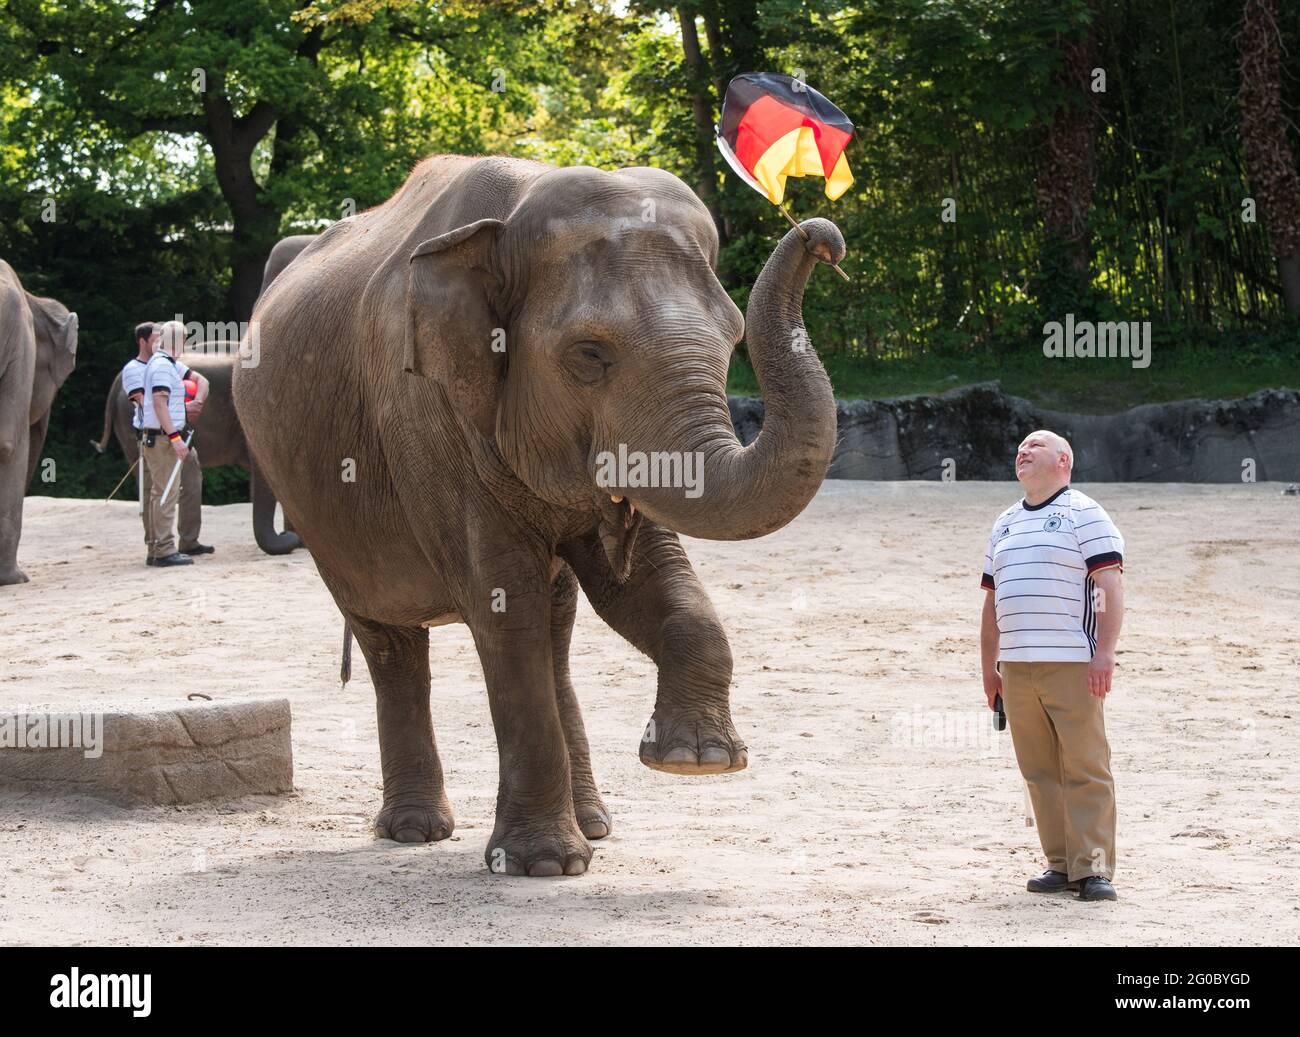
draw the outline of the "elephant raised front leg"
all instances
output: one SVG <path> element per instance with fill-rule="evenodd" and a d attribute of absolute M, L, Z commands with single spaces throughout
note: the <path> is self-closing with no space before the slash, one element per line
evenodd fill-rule
<path fill-rule="evenodd" d="M 569 750 L 557 698 L 552 655 L 552 636 L 550 559 L 502 541 L 484 545 L 483 559 L 477 567 L 476 588 L 462 613 L 471 627 L 484 672 L 499 754 L 499 779 L 495 826 L 484 856 L 490 870 L 498 874 L 541 876 L 576 875 L 585 873 L 593 852 L 576 819 Z"/>
<path fill-rule="evenodd" d="M 625 584 L 615 581 L 603 549 L 594 533 L 564 544 L 560 552 L 574 569 L 594 610 L 616 631 L 653 660 L 659 669 L 654 712 L 642 735 L 639 751 L 641 762 L 654 769 L 679 774 L 708 774 L 736 772 L 747 766 L 747 749 L 731 721 L 729 697 L 733 661 L 724 629 L 674 532 L 644 521 L 636 541 L 632 569 Z"/>
<path fill-rule="evenodd" d="M 376 836 L 403 842 L 425 842 L 447 839 L 454 829 L 454 817 L 445 794 L 442 770 L 435 743 L 430 710 L 430 679 L 427 631 L 379 624 L 349 614 L 347 620 L 367 661 L 376 690 L 379 740 L 384 791 L 383 805 L 374 825 Z"/>
<path fill-rule="evenodd" d="M 600 795 L 592 771 L 589 748 L 582 716 L 570 676 L 569 652 L 579 590 L 578 581 L 566 564 L 561 569 L 552 586 L 551 623 L 553 665 L 557 702 L 569 757 L 570 776 L 576 819 L 585 837 L 590 840 L 599 839 L 608 835 L 612 828 L 611 816 Z"/>

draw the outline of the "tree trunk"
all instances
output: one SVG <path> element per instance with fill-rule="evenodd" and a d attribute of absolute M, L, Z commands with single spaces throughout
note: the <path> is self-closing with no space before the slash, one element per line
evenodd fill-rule
<path fill-rule="evenodd" d="M 1286 123 L 1281 102 L 1280 31 L 1277 18 L 1277 0 L 1245 0 L 1239 39 L 1241 129 L 1250 181 L 1277 261 L 1284 304 L 1289 314 L 1300 315 L 1300 178 L 1287 140 Z"/>
<path fill-rule="evenodd" d="M 1095 151 L 1098 116 L 1097 96 L 1091 89 L 1092 70 L 1095 64 L 1096 36 L 1091 26 L 1077 38 L 1060 41 L 1062 67 L 1055 80 L 1066 96 L 1063 104 L 1057 109 L 1047 134 L 1037 180 L 1037 197 L 1046 235 L 1048 260 L 1062 260 L 1071 281 L 1069 294 L 1082 299 L 1091 280 L 1091 238 L 1089 218 L 1096 175 Z"/>
<path fill-rule="evenodd" d="M 713 158 L 714 145 L 713 110 L 709 95 L 707 71 L 699 43 L 694 10 L 687 3 L 678 6 L 678 15 L 682 31 L 683 49 L 696 131 L 696 192 L 717 220 L 714 198 L 716 191 L 716 176 Z"/>

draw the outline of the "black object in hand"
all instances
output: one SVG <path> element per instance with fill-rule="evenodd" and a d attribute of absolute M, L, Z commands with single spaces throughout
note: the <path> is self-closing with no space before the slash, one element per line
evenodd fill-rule
<path fill-rule="evenodd" d="M 994 705 L 995 716 L 994 717 L 994 729 L 1000 731 L 1005 730 L 1007 726 L 1007 720 L 1004 708 L 1001 694 L 1000 693 L 995 696 Z"/>

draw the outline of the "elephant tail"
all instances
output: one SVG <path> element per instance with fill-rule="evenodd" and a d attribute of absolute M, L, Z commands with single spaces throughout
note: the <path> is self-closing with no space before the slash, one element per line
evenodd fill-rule
<path fill-rule="evenodd" d="M 342 686 L 346 687 L 351 678 L 352 647 L 353 641 L 350 627 L 345 619 L 342 655 L 340 670 L 340 678 Z"/>
<path fill-rule="evenodd" d="M 119 374 L 115 379 L 106 398 L 103 428 L 101 437 L 99 441 L 91 440 L 90 442 L 93 448 L 97 453 L 102 455 L 105 451 L 112 432 L 112 423 L 115 394 L 120 383 L 121 375 Z"/>

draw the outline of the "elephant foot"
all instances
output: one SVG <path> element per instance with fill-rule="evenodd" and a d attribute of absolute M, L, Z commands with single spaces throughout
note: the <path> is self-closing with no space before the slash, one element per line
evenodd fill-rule
<path fill-rule="evenodd" d="M 14 585 L 29 582 L 29 579 L 24 572 L 16 567 L 5 570 L 0 570 L 0 586 L 9 585 Z"/>
<path fill-rule="evenodd" d="M 643 734 L 639 749 L 640 761 L 652 769 L 679 775 L 723 774 L 743 770 L 747 765 L 747 748 L 736 731 L 728 713 L 685 715 L 657 706 Z"/>
<path fill-rule="evenodd" d="M 498 820 L 485 854 L 485 862 L 494 874 L 536 877 L 576 876 L 586 873 L 593 852 L 572 813 L 549 822 L 531 821 L 527 824 L 512 824 Z"/>
<path fill-rule="evenodd" d="M 594 790 L 589 792 L 574 790 L 574 807 L 576 822 L 587 840 L 596 840 L 607 837 L 612 829 L 612 816 L 599 795 Z"/>
<path fill-rule="evenodd" d="M 437 797 L 430 796 L 422 798 L 402 797 L 384 805 L 374 822 L 374 833 L 376 838 L 392 840 L 405 843 L 434 842 L 449 838 L 454 830 L 455 822 L 450 806 L 445 796 Z"/>

